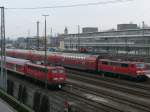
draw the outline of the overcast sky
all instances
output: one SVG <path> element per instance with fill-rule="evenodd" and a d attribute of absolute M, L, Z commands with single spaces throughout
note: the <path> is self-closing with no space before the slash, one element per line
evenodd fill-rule
<path fill-rule="evenodd" d="M 116 28 L 116 24 L 121 23 L 128 23 L 132 22 L 141 25 L 143 20 L 145 23 L 150 25 L 150 0 L 134 0 L 132 1 L 124 2 L 112 4 L 107 4 L 91 6 L 74 7 L 68 8 L 54 8 L 50 9 L 28 10 L 7 10 L 5 11 L 6 15 L 5 14 L 6 22 L 6 36 L 13 38 L 30 35 L 31 36 L 36 35 L 36 21 L 40 20 L 40 35 L 44 35 L 44 17 L 41 16 L 44 14 L 49 14 L 49 17 L 47 17 L 47 29 L 49 35 L 52 27 L 53 31 L 53 34 L 59 33 L 63 33 L 65 26 L 68 27 L 69 33 L 77 33 L 77 26 L 79 25 L 82 27 L 98 27 L 100 31 L 101 30 L 111 29 L 112 28 Z M 7 8 L 16 7 L 14 8 L 31 7 L 40 7 L 51 6 L 68 5 L 84 3 L 91 3 L 105 1 L 112 1 L 110 0 L 1 0 L 0 5 L 4 6 Z M 121 0 L 124 1 L 126 0 Z"/>

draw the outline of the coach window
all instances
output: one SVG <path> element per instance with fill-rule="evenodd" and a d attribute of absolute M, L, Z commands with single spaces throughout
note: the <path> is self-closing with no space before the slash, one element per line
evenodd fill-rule
<path fill-rule="evenodd" d="M 16 68 L 20 68 L 20 65 L 16 65 Z"/>
<path fill-rule="evenodd" d="M 115 66 L 120 66 L 120 63 L 112 62 L 111 61 L 110 65 Z"/>
<path fill-rule="evenodd" d="M 111 66 L 115 66 L 115 63 L 114 62 L 110 62 L 109 65 Z"/>
<path fill-rule="evenodd" d="M 121 66 L 124 67 L 128 67 L 128 64 L 124 63 L 122 63 Z"/>
<path fill-rule="evenodd" d="M 104 61 L 102 61 L 102 64 L 108 65 L 108 62 Z"/>
<path fill-rule="evenodd" d="M 137 66 L 135 67 L 140 68 L 144 68 L 145 66 L 145 64 L 141 63 L 135 65 Z"/>

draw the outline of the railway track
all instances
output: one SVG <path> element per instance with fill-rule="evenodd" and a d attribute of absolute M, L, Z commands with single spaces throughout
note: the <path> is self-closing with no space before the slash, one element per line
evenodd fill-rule
<path fill-rule="evenodd" d="M 97 86 L 98 85 L 102 87 L 110 88 L 114 90 L 124 92 L 129 94 L 136 95 L 140 97 L 149 98 L 150 96 L 150 88 L 142 88 L 131 86 L 133 87 L 123 84 L 119 83 L 121 84 L 115 83 L 115 81 L 111 81 L 111 82 L 100 80 L 94 79 L 88 78 L 90 77 L 85 77 L 77 75 L 75 77 L 75 73 L 74 75 L 72 75 L 70 73 L 68 77 L 72 79 L 74 79 L 80 81 L 84 81 L 84 82 L 92 84 Z"/>
<path fill-rule="evenodd" d="M 69 69 L 67 69 L 68 75 L 69 73 L 68 77 L 75 77 L 73 76 L 77 77 L 79 76 L 80 78 L 84 78 L 88 80 L 91 79 L 89 80 L 93 80 L 97 82 L 97 81 L 101 81 L 112 82 L 119 85 L 124 85 L 130 87 L 142 89 L 146 90 L 150 90 L 150 79 L 146 80 L 148 81 L 143 82 L 139 82 L 126 80 L 117 78 L 109 77 L 105 76 L 107 77 L 104 77 L 100 74 L 91 73 L 82 71 L 78 71 Z"/>
<path fill-rule="evenodd" d="M 69 97 L 74 97 L 72 96 L 77 97 L 74 99 L 78 100 L 78 104 L 81 105 L 81 104 L 83 105 L 79 107 L 83 109 L 84 107 L 86 110 L 87 111 L 83 110 L 86 112 L 121 112 L 123 111 L 118 108 L 116 108 L 110 105 L 107 105 L 103 103 L 96 100 L 94 100 L 90 98 L 86 97 L 88 96 L 82 95 L 84 94 L 80 91 L 78 91 L 78 88 L 76 91 L 72 90 L 71 91 L 67 90 L 70 88 L 67 88 L 63 89 L 64 92 L 68 94 Z M 90 106 L 92 106 L 92 110 L 86 109 Z M 82 99 L 82 103 L 81 101 Z"/>
<path fill-rule="evenodd" d="M 66 100 L 70 102 L 73 102 L 75 106 L 76 106 L 78 110 L 77 112 L 96 112 L 94 111 L 101 112 L 122 112 L 116 108 L 113 108 L 106 105 L 103 105 L 95 101 L 89 99 L 84 96 L 80 96 L 79 93 L 80 92 L 74 93 L 75 92 L 70 92 L 70 91 L 69 87 L 68 89 L 66 88 L 60 91 L 61 90 L 57 91 L 52 91 L 47 89 L 47 90 L 40 86 L 38 86 L 34 83 L 30 83 L 32 82 L 25 80 L 27 79 L 23 80 L 15 76 L 9 75 L 8 75 L 9 77 L 8 78 L 18 83 L 20 83 L 27 86 L 28 87 L 35 89 L 39 91 L 41 91 L 45 94 L 49 96 L 56 97 L 58 97 L 64 100 Z"/>
<path fill-rule="evenodd" d="M 45 92 L 45 94 L 50 95 L 56 94 L 52 97 L 58 97 L 58 96 L 66 100 L 73 102 L 75 107 L 76 105 L 79 110 L 76 112 L 150 112 L 150 103 L 148 99 L 147 100 L 143 99 L 140 98 L 140 99 L 132 95 L 132 96 L 128 94 L 124 94 L 109 88 L 109 90 L 106 86 L 105 88 L 103 87 L 100 88 L 95 86 L 90 82 L 92 84 L 89 84 L 89 80 L 81 78 L 81 81 L 79 77 L 77 78 L 74 77 L 75 80 L 71 79 L 68 79 L 67 82 L 66 87 L 64 87 L 62 91 L 55 92 L 51 92 L 48 90 L 38 87 L 38 90 L 41 91 Z M 25 80 L 20 80 L 20 83 L 24 82 L 24 85 L 28 85 L 26 86 L 32 85 L 33 87 L 31 88 L 36 88 L 33 86 L 38 86 Z M 17 79 L 18 81 L 18 78 Z M 28 84 L 29 83 L 31 84 Z"/>
<path fill-rule="evenodd" d="M 62 90 L 70 94 L 74 94 L 76 96 L 80 98 L 79 100 L 83 99 L 85 103 L 86 106 L 84 108 L 88 107 L 87 104 L 90 105 L 91 105 L 96 108 L 93 108 L 92 112 L 102 112 L 100 111 L 109 112 L 124 112 L 119 108 L 117 108 L 112 105 L 107 105 L 107 102 L 104 98 L 96 96 L 95 98 L 100 98 L 97 100 L 93 98 L 90 98 L 90 96 L 89 97 L 87 96 L 91 94 L 85 93 L 85 91 L 80 91 L 83 90 L 77 87 L 75 89 L 72 85 L 71 90 L 69 85 L 66 86 L 68 87 L 66 87 Z M 91 95 L 94 96 L 92 93 Z"/>
<path fill-rule="evenodd" d="M 149 103 L 150 104 L 149 100 L 144 99 L 136 97 L 132 95 L 132 96 L 128 94 L 121 93 L 117 91 L 112 90 L 102 87 L 97 87 L 80 81 L 76 81 L 70 80 L 70 84 L 72 85 L 71 88 L 76 88 L 74 92 L 78 91 L 82 91 L 84 93 L 80 94 L 82 93 L 78 94 L 81 95 L 88 97 L 88 94 L 90 98 L 94 97 L 99 99 L 100 98 L 106 98 L 107 96 L 107 99 L 105 103 L 105 105 L 108 105 L 114 108 L 120 109 L 120 111 L 133 112 L 148 112 L 150 111 L 150 107 Z M 99 103 L 102 103 L 103 102 L 104 104 L 103 100 L 102 102 Z M 71 90 L 72 92 L 72 89 Z M 105 97 L 102 97 L 103 96 Z"/>
<path fill-rule="evenodd" d="M 101 105 L 102 104 L 106 106 L 108 106 L 114 109 L 114 108 L 118 110 L 118 111 L 125 112 L 149 112 L 149 108 L 146 108 L 140 105 L 140 106 L 136 104 L 130 103 L 126 101 L 118 99 L 119 98 L 115 98 L 111 96 L 110 96 L 100 93 L 89 90 L 85 89 L 87 88 L 77 87 L 73 87 L 73 85 L 70 89 L 71 92 L 74 92 L 79 93 L 80 96 L 83 96 L 90 100 L 95 101 Z"/>
<path fill-rule="evenodd" d="M 133 82 L 129 82 L 129 85 L 126 80 L 125 83 L 124 82 L 122 86 L 122 79 L 119 85 L 119 82 L 115 83 L 116 81 L 112 79 L 111 81 L 111 82 L 105 80 L 99 80 L 94 78 L 90 79 L 86 77 L 77 75 L 72 75 L 69 73 L 68 77 L 70 78 L 71 76 L 71 80 L 68 80 L 69 83 L 75 82 L 72 85 L 78 86 L 84 89 L 84 90 L 88 90 L 86 89 L 93 91 L 98 94 L 108 95 L 110 97 L 116 100 L 116 99 L 120 101 L 125 101 L 127 105 L 134 105 L 134 107 L 142 109 L 144 109 L 144 111 L 149 111 L 150 109 L 150 96 L 149 91 L 150 93 L 150 89 L 149 87 L 142 84 L 136 83 L 136 87 L 134 89 L 134 84 Z M 90 85 L 88 84 L 93 84 L 92 86 Z M 86 82 L 86 84 L 82 83 L 85 82 Z M 109 78 L 107 79 L 111 79 L 112 78 Z M 89 87 L 91 86 L 91 88 Z M 74 80 L 76 81 L 73 81 Z M 139 87 L 141 88 L 138 88 Z M 145 88 L 146 87 L 146 90 Z"/>

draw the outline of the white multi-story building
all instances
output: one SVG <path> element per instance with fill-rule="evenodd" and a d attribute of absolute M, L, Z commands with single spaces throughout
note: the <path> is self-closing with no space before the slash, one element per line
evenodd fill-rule
<path fill-rule="evenodd" d="M 145 28 L 141 29 L 137 28 L 139 29 L 122 30 L 118 30 L 106 31 L 98 32 L 88 33 L 72 34 L 62 35 L 64 38 L 64 46 L 66 50 L 77 50 L 80 48 L 86 48 L 88 51 L 93 52 L 110 52 L 114 53 L 125 52 L 139 54 L 143 54 L 150 55 L 150 28 Z"/>

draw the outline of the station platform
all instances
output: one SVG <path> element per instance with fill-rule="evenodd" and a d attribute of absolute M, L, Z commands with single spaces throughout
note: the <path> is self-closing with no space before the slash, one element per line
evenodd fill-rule
<path fill-rule="evenodd" d="M 1 99 L 0 100 L 0 112 L 17 112 L 5 102 Z"/>

